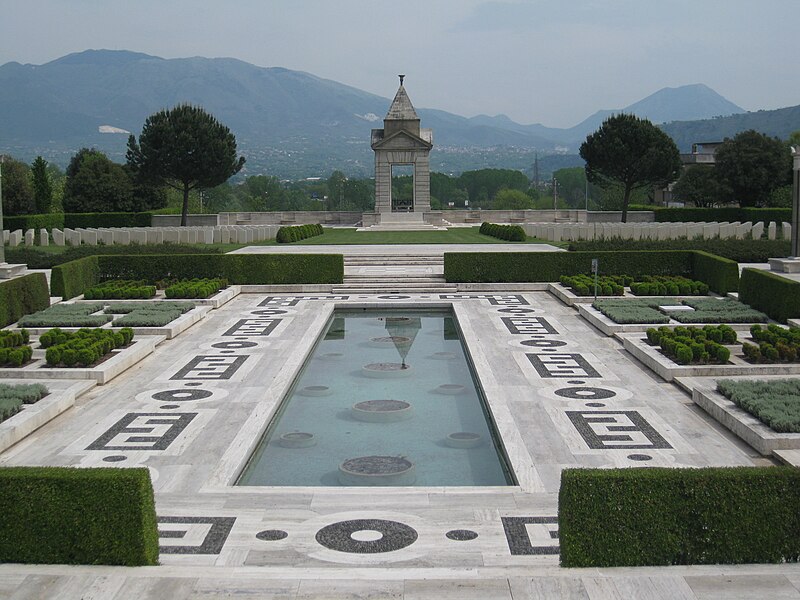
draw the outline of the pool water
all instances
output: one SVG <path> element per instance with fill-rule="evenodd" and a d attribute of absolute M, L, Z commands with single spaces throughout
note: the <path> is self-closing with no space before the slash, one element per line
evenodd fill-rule
<path fill-rule="evenodd" d="M 433 310 L 393 309 L 336 310 L 324 332 L 285 398 L 236 485 L 249 486 L 512 486 L 515 481 L 504 457 L 462 343 L 455 316 L 450 308 Z"/>

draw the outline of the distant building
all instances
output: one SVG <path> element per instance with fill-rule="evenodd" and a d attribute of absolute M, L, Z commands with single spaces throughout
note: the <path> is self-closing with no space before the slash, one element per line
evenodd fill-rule
<path fill-rule="evenodd" d="M 693 143 L 691 153 L 680 153 L 680 160 L 684 168 L 696 165 L 705 165 L 714 166 L 716 162 L 716 152 L 723 143 L 720 141 L 702 142 Z M 664 189 L 654 189 L 654 204 L 662 206 L 680 205 L 677 203 L 673 202 L 672 193 L 673 182 Z"/>

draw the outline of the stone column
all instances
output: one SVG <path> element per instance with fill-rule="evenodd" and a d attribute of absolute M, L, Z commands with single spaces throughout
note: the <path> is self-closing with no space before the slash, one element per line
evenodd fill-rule
<path fill-rule="evenodd" d="M 790 256 L 796 258 L 800 258 L 800 146 L 792 147 L 793 159 L 793 208 L 791 224 L 792 235 L 791 240 L 791 249 Z"/>
<path fill-rule="evenodd" d="M 375 213 L 391 213 L 391 166 L 385 151 L 376 151 L 375 156 Z"/>

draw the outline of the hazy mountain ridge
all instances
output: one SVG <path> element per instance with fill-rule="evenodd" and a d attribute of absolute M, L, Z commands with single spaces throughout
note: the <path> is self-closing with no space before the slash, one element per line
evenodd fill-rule
<path fill-rule="evenodd" d="M 40 66 L 11 62 L 0 66 L 0 149 L 29 160 L 38 153 L 64 166 L 72 152 L 82 146 L 96 146 L 117 160 L 124 158 L 126 135 L 97 133 L 100 126 L 108 126 L 139 133 L 147 115 L 185 101 L 201 105 L 232 129 L 248 159 L 248 172 L 270 172 L 288 177 L 331 172 L 336 167 L 353 174 L 368 175 L 372 170 L 372 155 L 369 145 L 369 129 L 379 126 L 391 99 L 304 72 L 277 67 L 260 67 L 232 58 L 192 58 L 168 59 L 127 51 L 89 50 L 62 57 Z M 441 110 L 417 108 L 425 126 L 434 129 L 433 167 L 444 172 L 484 166 L 529 167 L 534 152 L 571 151 L 613 111 L 599 111 L 570 129 L 550 128 L 540 124 L 522 125 L 502 115 L 467 118 Z M 662 90 L 623 109 L 658 122 L 740 112 L 740 108 L 702 84 Z M 387 77 L 387 91 L 394 92 L 396 82 Z M 684 124 L 674 124 L 668 131 L 680 131 Z M 413 83 L 408 92 L 414 97 Z"/>

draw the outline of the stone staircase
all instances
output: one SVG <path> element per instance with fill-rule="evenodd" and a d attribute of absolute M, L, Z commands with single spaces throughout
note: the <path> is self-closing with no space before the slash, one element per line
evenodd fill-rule
<path fill-rule="evenodd" d="M 363 254 L 344 256 L 344 280 L 342 284 L 333 286 L 332 293 L 337 294 L 426 294 L 453 293 L 457 292 L 457 285 L 446 283 L 443 274 L 443 256 L 434 254 L 424 255 L 402 255 Z"/>

